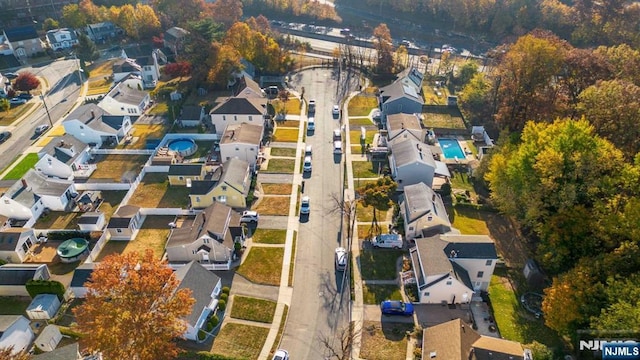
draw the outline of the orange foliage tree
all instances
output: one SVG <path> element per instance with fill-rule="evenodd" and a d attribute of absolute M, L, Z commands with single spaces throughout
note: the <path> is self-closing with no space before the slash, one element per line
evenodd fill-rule
<path fill-rule="evenodd" d="M 85 286 L 89 288 L 84 303 L 74 310 L 78 328 L 85 336 L 86 344 L 90 351 L 101 351 L 108 359 L 127 359 L 148 360 L 175 359 L 179 351 L 174 340 L 182 336 L 186 329 L 186 323 L 181 319 L 189 314 L 195 302 L 189 289 L 177 290 L 179 283 L 172 271 L 165 263 L 156 259 L 150 249 L 143 254 L 134 253 L 110 255 L 97 265 Z"/>

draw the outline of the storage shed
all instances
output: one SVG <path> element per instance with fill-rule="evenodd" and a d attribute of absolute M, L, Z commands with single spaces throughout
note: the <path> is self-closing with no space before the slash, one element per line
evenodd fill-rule
<path fill-rule="evenodd" d="M 535 288 L 540 288 L 544 287 L 545 275 L 540 268 L 534 259 L 528 259 L 525 264 L 523 271 L 523 275 L 524 275 L 529 285 Z"/>
<path fill-rule="evenodd" d="M 61 305 L 61 303 L 56 294 L 40 294 L 35 297 L 26 310 L 27 316 L 32 320 L 48 320 L 54 317 L 57 313 Z"/>
<path fill-rule="evenodd" d="M 57 325 L 50 324 L 45 327 L 35 341 L 36 346 L 41 350 L 45 352 L 49 352 L 54 350 L 62 339 L 62 335 Z"/>

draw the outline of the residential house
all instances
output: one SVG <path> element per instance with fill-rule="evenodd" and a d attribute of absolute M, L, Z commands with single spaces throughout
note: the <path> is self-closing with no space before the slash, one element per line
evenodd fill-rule
<path fill-rule="evenodd" d="M 129 134 L 132 129 L 132 123 L 131 116 L 127 115 L 113 115 L 95 104 L 86 104 L 79 107 L 67 116 L 63 122 L 66 133 L 85 143 L 99 148 L 105 145 L 114 145 L 119 143 Z"/>
<path fill-rule="evenodd" d="M 36 336 L 30 326 L 30 321 L 25 317 L 21 315 L 0 315 L 0 348 L 4 348 L 13 347 L 13 353 L 16 354 L 23 351 L 28 351 L 30 346 Z"/>
<path fill-rule="evenodd" d="M 111 217 L 107 226 L 107 231 L 110 237 L 110 240 L 133 240 L 142 224 L 140 211 L 139 207 L 131 205 L 124 205 L 117 209 L 114 215 Z"/>
<path fill-rule="evenodd" d="M 388 135 L 388 141 L 392 141 L 398 139 L 412 138 L 417 141 L 424 142 L 426 137 L 426 129 L 423 128 L 421 119 L 418 114 L 397 113 L 386 116 L 386 127 Z"/>
<path fill-rule="evenodd" d="M 106 218 L 104 212 L 84 212 L 77 221 L 78 227 L 81 231 L 101 231 L 105 226 L 106 222 Z"/>
<path fill-rule="evenodd" d="M 189 186 L 194 181 L 203 180 L 205 179 L 206 171 L 204 164 L 173 164 L 169 166 L 168 177 L 170 185 L 185 185 Z"/>
<path fill-rule="evenodd" d="M 73 198 L 76 193 L 73 181 L 48 178 L 31 168 L 22 178 L 14 183 L 0 198 L 0 214 L 13 219 L 35 221 L 42 213 L 45 208 L 55 211 L 69 211 L 73 204 Z"/>
<path fill-rule="evenodd" d="M 76 298 L 84 298 L 88 290 L 85 285 L 89 280 L 95 266 L 95 263 L 83 263 L 74 270 L 73 276 L 70 283 L 69 288 L 72 292 Z"/>
<path fill-rule="evenodd" d="M 195 260 L 210 270 L 229 270 L 234 259 L 235 243 L 244 243 L 245 234 L 240 222 L 240 215 L 224 204 L 215 202 L 193 218 L 184 222 L 181 227 L 172 229 L 166 244 L 166 252 L 169 263 L 175 267 Z"/>
<path fill-rule="evenodd" d="M 218 302 L 218 298 L 221 293 L 221 279 L 212 272 L 206 269 L 195 261 L 192 261 L 187 264 L 179 268 L 175 271 L 175 275 L 179 283 L 177 290 L 186 289 L 191 290 L 191 295 L 195 302 L 191 309 L 191 313 L 184 319 L 188 328 L 183 336 L 188 340 L 197 341 L 199 330 L 205 328 L 209 317 L 215 312 Z"/>
<path fill-rule="evenodd" d="M 126 77 L 132 74 L 139 76 L 142 70 L 142 67 L 136 63 L 135 59 L 121 58 L 114 61 L 112 65 L 112 69 L 113 79 L 115 83 L 119 83 Z"/>
<path fill-rule="evenodd" d="M 229 87 L 231 88 L 232 93 L 234 97 L 251 98 L 265 98 L 265 94 L 258 83 L 256 82 L 246 74 L 242 73 L 238 77 L 233 77 L 232 82 Z"/>
<path fill-rule="evenodd" d="M 35 340 L 35 344 L 39 350 L 46 352 L 50 352 L 56 349 L 56 348 L 62 339 L 62 335 L 58 326 L 53 324 L 48 324 L 42 331 Z M 78 359 L 73 357 L 68 358 L 72 360 Z"/>
<path fill-rule="evenodd" d="M 173 27 L 165 31 L 163 41 L 164 43 L 164 47 L 169 48 L 174 55 L 178 55 L 178 52 L 181 51 L 184 45 L 184 37 L 190 33 L 186 30 L 179 27 Z"/>
<path fill-rule="evenodd" d="M 39 160 L 34 166 L 35 170 L 48 177 L 60 179 L 71 180 L 75 178 L 89 178 L 92 173 L 96 170 L 97 166 L 89 163 L 93 157 L 89 152 L 89 146 L 85 143 L 81 141 L 69 134 L 54 138 L 38 152 Z"/>
<path fill-rule="evenodd" d="M 520 343 L 504 339 L 482 335 L 478 334 L 471 325 L 466 323 L 460 319 L 455 319 L 441 324 L 425 328 L 423 332 L 422 345 L 422 359 L 455 360 L 532 360 L 531 352 L 523 348 Z"/>
<path fill-rule="evenodd" d="M 154 87 L 160 77 L 160 69 L 159 60 L 166 57 L 157 49 L 149 49 L 149 55 L 145 55 L 134 57 L 127 55 L 130 53 L 136 53 L 138 52 L 131 49 L 124 50 L 123 48 L 121 58 L 113 63 L 112 69 L 115 83 L 120 82 L 129 75 L 136 75 L 141 79 L 142 83 L 141 87 L 145 89 Z"/>
<path fill-rule="evenodd" d="M 258 159 L 260 149 L 262 145 L 262 141 L 264 134 L 264 127 L 260 124 L 241 123 L 239 124 L 229 124 L 226 129 L 220 141 L 220 153 L 222 162 L 233 158 L 237 158 L 247 162 L 254 168 Z"/>
<path fill-rule="evenodd" d="M 26 283 L 30 280 L 49 280 L 51 276 L 48 268 L 46 264 L 6 264 L 0 266 L 0 296 L 30 296 L 26 289 Z"/>
<path fill-rule="evenodd" d="M 108 40 L 110 40 L 124 33 L 122 29 L 118 27 L 111 22 L 102 22 L 100 23 L 90 24 L 86 26 L 83 30 L 92 41 L 98 44 L 104 43 Z"/>
<path fill-rule="evenodd" d="M 215 127 L 216 134 L 222 135 L 229 124 L 249 123 L 264 126 L 265 120 L 265 116 L 267 116 L 266 99 L 258 98 L 231 97 L 213 108 L 209 113 L 212 123 Z"/>
<path fill-rule="evenodd" d="M 424 101 L 421 95 L 413 85 L 406 84 L 401 81 L 398 81 L 381 88 L 379 92 L 379 106 L 383 112 L 387 115 L 399 113 L 422 113 L 422 109 Z"/>
<path fill-rule="evenodd" d="M 411 185 L 404 186 L 404 192 L 400 200 L 400 212 L 404 221 L 405 239 L 412 240 L 416 238 L 431 236 L 437 234 L 443 234 L 451 231 L 451 224 L 443 202 L 441 196 L 423 182 Z"/>
<path fill-rule="evenodd" d="M 397 139 L 390 144 L 391 154 L 389 157 L 390 168 L 392 177 L 398 184 L 398 191 L 403 191 L 405 186 L 415 184 L 422 182 L 432 187 L 434 183 L 434 176 L 450 177 L 451 176 L 445 163 L 435 160 L 429 146 L 409 136 Z"/>
<path fill-rule="evenodd" d="M 4 30 L 4 35 L 9 43 L 14 55 L 20 60 L 23 60 L 28 57 L 32 57 L 36 55 L 44 53 L 44 44 L 37 33 L 35 26 L 31 25 L 16 27 Z"/>
<path fill-rule="evenodd" d="M 420 303 L 432 303 L 436 304 L 445 303 L 454 304 L 470 302 L 474 293 L 487 290 L 498 258 L 493 240 L 485 235 L 440 234 L 432 237 L 415 239 L 416 246 L 410 249 L 410 253 L 417 283 Z"/>
<path fill-rule="evenodd" d="M 10 89 L 10 80 L 5 77 L 0 73 L 0 97 L 8 97 L 8 93 Z"/>
<path fill-rule="evenodd" d="M 203 106 L 189 105 L 184 105 L 177 119 L 177 122 L 180 127 L 195 127 L 199 126 L 203 124 L 206 117 L 205 110 Z"/>
<path fill-rule="evenodd" d="M 76 341 L 73 343 L 57 348 L 49 352 L 47 352 L 37 355 L 35 355 L 31 358 L 34 360 L 88 360 L 91 358 L 86 358 L 80 354 L 79 345 Z M 97 360 L 95 357 L 91 360 Z"/>
<path fill-rule="evenodd" d="M 68 28 L 62 28 L 60 29 L 55 29 L 47 31 L 46 38 L 49 46 L 53 51 L 66 50 L 71 49 L 73 46 L 78 44 L 78 38 L 75 30 Z"/>
<path fill-rule="evenodd" d="M 417 94 L 422 93 L 422 85 L 424 77 L 424 74 L 420 72 L 416 67 L 410 67 L 404 72 L 400 76 L 397 81 L 403 84 L 403 85 L 407 85 L 413 88 Z"/>
<path fill-rule="evenodd" d="M 133 116 L 137 117 L 142 115 L 150 103 L 150 96 L 147 92 L 137 88 L 131 87 L 118 83 L 108 92 L 97 105 L 110 115 L 123 116 Z"/>
<path fill-rule="evenodd" d="M 32 246 L 36 244 L 36 237 L 33 229 L 20 227 L 9 227 L 4 229 L 0 230 L 0 259 L 13 263 L 20 263 L 24 262 Z"/>
<path fill-rule="evenodd" d="M 0 31 L 0 60 L 2 60 L 2 57 L 8 56 L 16 58 L 15 57 L 13 51 L 13 50 L 9 41 L 3 31 Z M 9 68 L 14 67 L 14 66 L 3 66 L 3 68 Z M 16 66 L 20 66 L 19 62 Z M 1 62 L 0 62 L 1 65 L 3 63 Z"/>
<path fill-rule="evenodd" d="M 251 173 L 249 165 L 246 161 L 235 158 L 231 158 L 215 170 L 211 180 L 192 181 L 191 190 L 189 195 L 192 208 L 206 208 L 215 202 L 219 202 L 235 208 L 246 208 L 246 198 L 249 192 L 251 183 Z"/>

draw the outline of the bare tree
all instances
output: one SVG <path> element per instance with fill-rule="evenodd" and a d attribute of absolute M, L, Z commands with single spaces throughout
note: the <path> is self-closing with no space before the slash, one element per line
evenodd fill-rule
<path fill-rule="evenodd" d="M 332 193 L 331 195 L 334 205 L 329 211 L 332 214 L 340 213 L 340 214 L 344 215 L 347 225 L 347 238 L 351 239 L 353 235 L 353 230 L 355 222 L 356 210 L 356 200 L 343 200 L 338 193 Z"/>
<path fill-rule="evenodd" d="M 347 360 L 351 358 L 351 354 L 356 335 L 353 330 L 353 324 L 349 324 L 336 332 L 334 336 L 330 336 L 323 334 L 319 335 L 318 339 L 326 351 L 326 360 Z"/>

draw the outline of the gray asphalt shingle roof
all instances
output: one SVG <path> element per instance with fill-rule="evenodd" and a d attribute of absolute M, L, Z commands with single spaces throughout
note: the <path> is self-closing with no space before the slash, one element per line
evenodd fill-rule
<path fill-rule="evenodd" d="M 195 299 L 195 303 L 192 308 L 192 312 L 185 319 L 190 325 L 195 326 L 204 308 L 210 304 L 212 299 L 211 296 L 220 279 L 219 277 L 195 261 L 191 261 L 190 263 L 176 270 L 174 274 L 180 283 L 177 289 L 190 289 L 192 292 L 191 296 Z"/>
<path fill-rule="evenodd" d="M 391 153 L 395 161 L 397 168 L 408 164 L 421 163 L 431 166 L 435 169 L 436 165 L 433 155 L 429 147 L 425 144 L 412 138 L 404 138 L 395 140 L 391 144 Z"/>
<path fill-rule="evenodd" d="M 148 95 L 148 93 L 142 90 L 135 88 L 129 87 L 120 83 L 114 87 L 107 95 L 108 96 L 121 103 L 129 104 L 138 106 Z"/>
<path fill-rule="evenodd" d="M 266 109 L 266 99 L 234 97 L 228 99 L 211 110 L 209 114 L 219 114 L 224 115 L 228 114 L 233 115 L 233 114 L 244 115 L 263 115 Z"/>
<path fill-rule="evenodd" d="M 77 120 L 97 131 L 113 134 L 117 134 L 118 131 L 122 126 L 124 120 L 124 116 L 111 115 L 95 104 L 91 103 L 82 105 L 71 113 L 65 118 L 64 122 Z"/>

